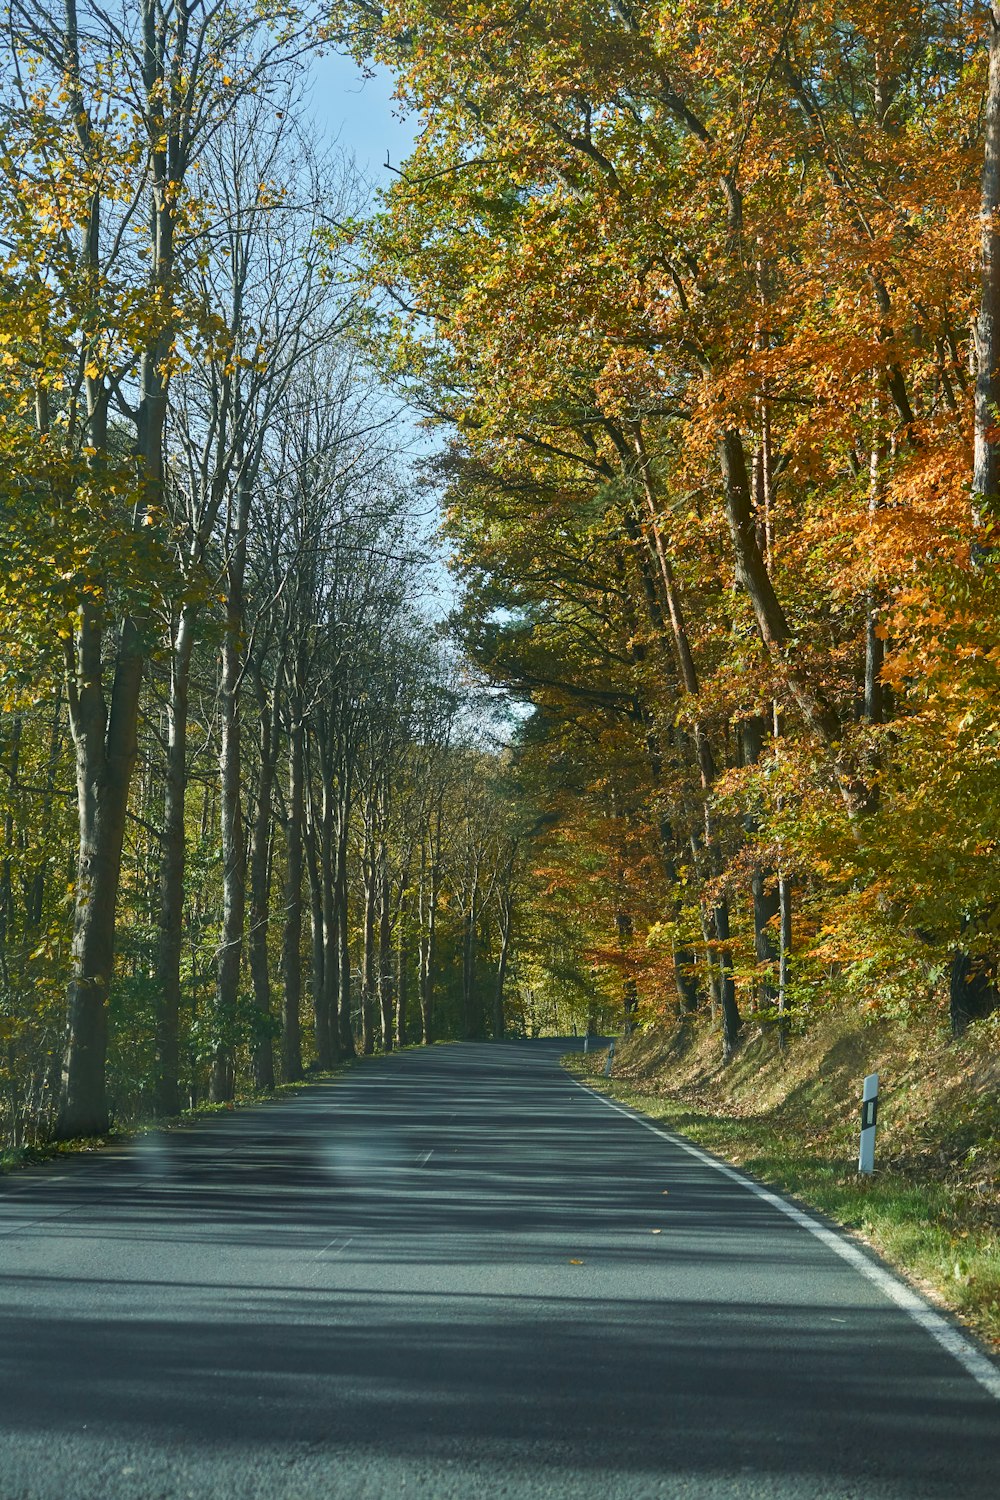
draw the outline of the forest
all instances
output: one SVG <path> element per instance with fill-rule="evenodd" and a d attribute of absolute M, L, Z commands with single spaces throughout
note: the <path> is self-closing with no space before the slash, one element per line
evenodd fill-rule
<path fill-rule="evenodd" d="M 0 1149 L 83 1135 L 294 1081 L 349 1056 L 418 1042 L 635 1026 L 678 1015 L 704 1015 L 730 1059 L 752 1023 L 787 1040 L 825 1006 L 900 1019 L 938 1015 L 956 1036 L 999 1007 L 1000 623 L 995 541 L 1000 481 L 1000 7 L 959 0 L 747 0 L 737 4 L 348 0 L 328 5 L 212 0 L 3 4 L 0 178 Z M 325 47 L 390 70 L 417 129 L 414 150 L 373 203 L 346 155 L 317 141 L 308 112 L 308 60 Z M 415 459 L 407 411 L 425 432 Z"/>

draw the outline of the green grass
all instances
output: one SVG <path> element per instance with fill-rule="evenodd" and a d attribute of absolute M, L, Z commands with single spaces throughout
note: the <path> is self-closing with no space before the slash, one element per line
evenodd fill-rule
<path fill-rule="evenodd" d="M 900 1271 L 951 1309 L 995 1351 L 1000 1349 L 1000 1236 L 995 1219 L 997 1199 L 972 1190 L 964 1177 L 932 1176 L 892 1165 L 880 1167 L 872 1178 L 860 1178 L 849 1162 L 850 1138 L 816 1141 L 803 1131 L 801 1118 L 782 1122 L 780 1109 L 765 1115 L 736 1115 L 676 1096 L 647 1092 L 627 1081 L 600 1076 L 603 1056 L 571 1054 L 563 1063 L 594 1087 L 698 1143 L 757 1178 L 859 1235 Z"/>

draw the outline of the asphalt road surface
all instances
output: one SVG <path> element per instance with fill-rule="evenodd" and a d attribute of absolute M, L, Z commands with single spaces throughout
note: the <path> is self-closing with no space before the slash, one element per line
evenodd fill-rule
<path fill-rule="evenodd" d="M 1000 1403 L 870 1280 L 770 1203 L 580 1087 L 558 1068 L 559 1044 L 451 1045 L 364 1063 L 338 1082 L 123 1149 L 57 1163 L 0 1181 L 0 1500 L 480 1500 L 642 1500 L 646 1497 L 779 1497 L 783 1500 L 996 1500 L 1000 1493 Z"/>

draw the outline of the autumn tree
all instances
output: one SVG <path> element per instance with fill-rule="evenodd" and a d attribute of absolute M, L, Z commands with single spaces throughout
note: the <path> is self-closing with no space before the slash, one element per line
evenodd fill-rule
<path fill-rule="evenodd" d="M 468 567 L 503 613 L 487 650 L 504 680 L 521 596 L 532 591 L 531 641 L 549 646 L 544 674 L 520 660 L 521 689 L 539 704 L 574 673 L 540 621 L 572 614 L 558 560 L 566 517 L 580 534 L 595 515 L 627 539 L 597 562 L 588 581 L 590 607 L 624 580 L 610 616 L 625 645 L 630 712 L 646 724 L 652 788 L 637 816 L 662 830 L 663 906 L 680 916 L 690 890 L 700 888 L 701 952 L 730 1053 L 740 1032 L 733 976 L 746 975 L 751 1005 L 773 1007 L 790 929 L 792 877 L 804 901 L 803 939 L 822 921 L 826 967 L 890 997 L 921 991 L 946 957 L 973 971 L 988 959 L 989 881 L 980 882 L 973 816 L 939 853 L 925 838 L 926 768 L 950 758 L 979 790 L 992 773 L 958 704 L 988 704 L 992 573 L 969 571 L 974 516 L 968 500 L 969 328 L 978 305 L 980 344 L 988 340 L 989 301 L 967 269 L 982 180 L 984 267 L 991 265 L 989 58 L 996 37 L 985 7 L 914 4 L 899 8 L 744 5 L 722 19 L 693 6 L 534 7 L 529 15 L 469 3 L 449 12 L 405 0 L 378 10 L 345 7 L 359 47 L 390 63 L 426 127 L 370 235 L 371 274 L 398 309 L 388 330 L 396 369 L 431 417 L 458 432 L 452 508 Z M 930 777 L 939 818 L 954 792 L 937 768 Z M 942 859 L 963 868 L 962 897 L 938 874 Z M 692 970 L 685 932 L 676 973 Z M 980 396 L 980 452 L 990 434 Z"/>

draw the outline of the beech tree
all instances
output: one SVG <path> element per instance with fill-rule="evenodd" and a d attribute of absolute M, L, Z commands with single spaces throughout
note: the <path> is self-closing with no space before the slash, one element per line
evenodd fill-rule
<path fill-rule="evenodd" d="M 200 154 L 241 96 L 260 87 L 308 42 L 308 23 L 290 10 L 271 20 L 240 9 L 193 2 L 165 11 L 151 2 L 117 14 L 70 0 L 61 11 L 12 3 L 6 10 L 5 80 L 13 98 L 14 147 L 7 158 L 12 254 L 20 264 L 47 250 L 35 275 L 54 301 L 72 307 L 65 363 L 49 363 L 36 383 L 39 434 L 48 439 L 57 420 L 59 442 L 84 468 L 64 476 L 65 499 L 82 514 L 97 552 L 81 547 L 64 631 L 69 718 L 76 751 L 80 836 L 68 1026 L 58 1131 L 67 1136 L 106 1128 L 107 999 L 114 958 L 115 915 L 144 669 L 149 652 L 152 612 L 166 569 L 156 544 L 164 506 L 164 431 L 168 388 L 182 333 L 200 336 L 201 315 L 186 286 L 188 247 L 201 211 L 191 174 Z"/>
<path fill-rule="evenodd" d="M 868 1004 L 905 1003 L 951 967 L 954 1023 L 994 1003 L 988 930 L 995 897 L 976 850 L 977 812 L 941 846 L 929 829 L 951 796 L 943 763 L 961 767 L 980 811 L 993 762 L 972 727 L 987 703 L 994 570 L 974 566 L 984 505 L 969 506 L 970 357 L 980 371 L 976 493 L 989 493 L 990 303 L 995 165 L 991 131 L 996 18 L 987 6 L 743 6 L 718 17 L 693 6 L 534 7 L 529 15 L 470 3 L 452 11 L 401 0 L 380 8 L 343 6 L 358 46 L 391 65 L 426 126 L 369 235 L 370 277 L 393 298 L 392 365 L 431 416 L 457 433 L 449 499 L 466 575 L 485 584 L 468 613 L 471 640 L 486 668 L 562 722 L 620 736 L 627 757 L 642 723 L 649 782 L 639 800 L 609 795 L 611 821 L 656 830 L 662 883 L 653 920 L 622 902 L 604 916 L 651 1000 L 667 992 L 649 953 L 669 941 L 678 1003 L 701 966 L 729 1055 L 740 1037 L 740 1005 L 765 1015 L 813 965 Z M 608 550 L 581 574 L 566 569 L 565 535 Z M 602 689 L 575 659 L 599 619 Z M 969 240 L 981 202 L 983 284 L 970 274 Z M 797 926 L 801 957 L 789 967 L 792 885 L 804 904 Z M 621 844 L 608 875 L 635 859 Z M 700 934 L 690 934 L 690 896 L 696 895 Z"/>
<path fill-rule="evenodd" d="M 406 1036 L 404 993 L 416 980 L 414 851 L 426 843 L 420 775 L 440 672 L 435 632 L 417 603 L 430 567 L 400 446 L 395 404 L 378 391 L 356 339 L 357 279 L 329 230 L 354 210 L 351 168 L 314 150 L 304 134 L 299 59 L 321 34 L 302 8 L 264 14 L 198 4 L 117 14 L 86 6 L 57 16 L 15 5 L 5 10 L 5 145 L 0 157 L 0 396 L 4 408 L 1 530 L 5 551 L 0 760 L 0 1127 L 5 1144 L 83 1132 L 275 1081 L 274 1037 L 285 1079 L 363 1044 L 352 1006 L 352 978 L 364 965 L 364 910 L 375 910 L 380 1024 L 368 1041 L 385 1047 Z M 374 840 L 367 887 L 356 847 L 367 815 Z M 60 988 L 71 996 L 64 1050 Z M 397 937 L 398 988 L 387 979 Z M 303 943 L 307 891 L 313 943 Z"/>

